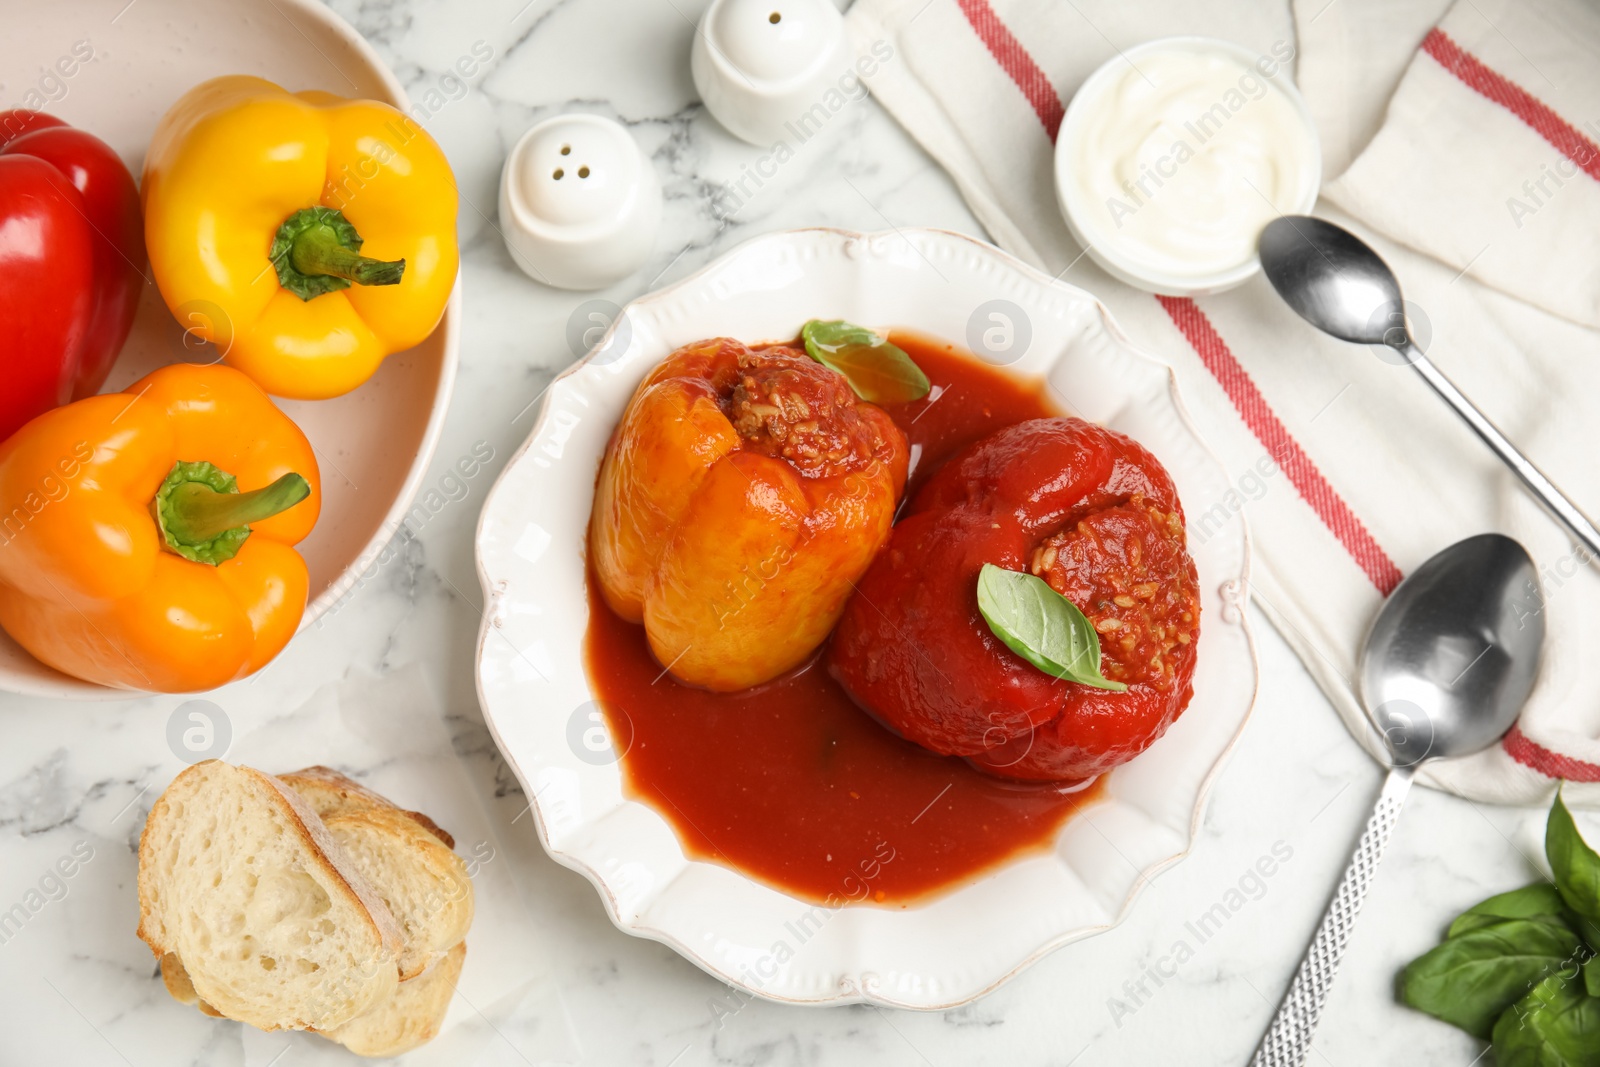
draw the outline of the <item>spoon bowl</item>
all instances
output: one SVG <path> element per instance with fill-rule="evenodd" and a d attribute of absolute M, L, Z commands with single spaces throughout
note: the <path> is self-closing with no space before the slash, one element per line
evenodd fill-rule
<path fill-rule="evenodd" d="M 1265 274 L 1278 293 L 1297 313 L 1326 333 L 1354 344 L 1384 344 L 1401 350 L 1411 343 L 1405 324 L 1403 296 L 1397 279 L 1379 255 L 1355 235 L 1329 222 L 1309 216 L 1281 216 L 1265 226 L 1259 241 L 1259 252 Z"/>
<path fill-rule="evenodd" d="M 1396 767 L 1413 767 L 1426 759 L 1465 756 L 1495 744 L 1514 723 L 1535 682 L 1545 630 L 1533 561 L 1518 542 L 1497 533 L 1464 539 L 1430 559 L 1402 582 L 1381 609 L 1366 640 L 1360 675 L 1361 696 L 1371 722 L 1382 737 Z"/>

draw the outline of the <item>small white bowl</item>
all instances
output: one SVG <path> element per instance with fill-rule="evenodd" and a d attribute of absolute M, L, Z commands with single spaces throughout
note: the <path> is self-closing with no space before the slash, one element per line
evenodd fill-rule
<path fill-rule="evenodd" d="M 843 19 L 830 0 L 713 0 L 701 20 L 691 48 L 691 69 L 695 86 L 711 114 L 735 136 L 765 148 L 798 135 L 815 106 L 826 107 L 824 96 L 852 66 Z"/>
<path fill-rule="evenodd" d="M 1057 138 L 1055 152 L 1055 185 L 1060 207 L 1074 239 L 1101 268 L 1119 280 L 1148 291 L 1175 296 L 1198 296 L 1233 288 L 1261 270 L 1252 234 L 1249 255 L 1222 268 L 1178 271 L 1160 269 L 1122 248 L 1115 231 L 1106 227 L 1101 205 L 1089 203 L 1083 190 L 1074 178 L 1075 168 L 1107 163 L 1089 158 L 1082 145 L 1086 126 L 1107 105 L 1107 93 L 1130 66 L 1137 70 L 1142 59 L 1163 53 L 1214 54 L 1236 60 L 1271 92 L 1287 101 L 1303 126 L 1301 180 L 1285 203 L 1274 205 L 1281 214 L 1304 214 L 1312 209 L 1320 192 L 1321 168 L 1320 144 L 1311 111 L 1290 78 L 1286 62 L 1225 40 L 1194 36 L 1176 36 L 1147 41 L 1105 62 L 1079 87 L 1066 111 Z M 1278 67 L 1273 76 L 1266 76 L 1261 63 Z M 1261 194 L 1245 189 L 1239 195 L 1256 197 Z"/>
<path fill-rule="evenodd" d="M 512 258 L 525 273 L 544 284 L 564 289 L 585 290 L 602 288 L 632 273 L 647 259 L 655 244 L 664 198 L 651 162 L 625 127 L 603 116 L 567 113 L 534 125 L 513 147 L 503 169 L 499 201 L 500 226 Z"/>

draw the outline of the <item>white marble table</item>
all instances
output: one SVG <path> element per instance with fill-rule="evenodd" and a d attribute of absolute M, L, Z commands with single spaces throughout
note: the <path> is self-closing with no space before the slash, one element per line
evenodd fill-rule
<path fill-rule="evenodd" d="M 958 1065 L 1243 1064 L 1282 992 L 1363 823 L 1380 778 L 1296 660 L 1257 612 L 1264 683 L 1255 717 L 1218 784 L 1192 856 L 1154 882 L 1122 927 L 1059 951 L 972 1007 L 936 1014 L 744 1004 L 669 949 L 615 931 L 588 883 L 544 857 L 523 814 L 526 802 L 491 742 L 476 702 L 472 669 L 481 600 L 472 559 L 473 524 L 489 484 L 531 426 L 530 402 L 572 357 L 568 318 L 594 294 L 619 303 L 685 274 L 752 234 L 815 223 L 869 230 L 917 224 L 981 233 L 949 180 L 871 100 L 852 104 L 748 197 L 718 196 L 760 153 L 723 133 L 697 103 L 686 61 L 699 0 L 338 0 L 332 5 L 376 45 L 431 116 L 427 125 L 453 159 L 462 191 L 466 321 L 455 401 L 429 479 L 448 501 L 341 610 L 293 644 L 260 678 L 210 694 L 235 738 L 305 727 L 333 685 L 349 700 L 390 700 L 397 684 L 454 740 L 422 773 L 464 776 L 482 804 L 525 910 L 507 930 L 474 929 L 525 963 L 534 991 L 488 1006 L 447 1037 L 451 1063 L 631 1065 Z M 0 925 L 0 1065 L 323 1063 L 310 1037 L 249 1034 L 170 1002 L 134 929 L 136 837 L 152 798 L 183 765 L 169 746 L 168 725 L 181 697 L 76 705 L 0 696 L 0 910 L 42 899 L 18 930 Z M 1543 813 L 1492 809 L 1422 790 L 1414 793 L 1329 1005 L 1312 1063 L 1469 1065 L 1482 1044 L 1394 1004 L 1393 974 L 1431 944 L 1454 913 L 1485 895 L 1529 881 Z M 650 264 L 604 294 L 559 293 L 530 283 L 513 266 L 491 221 L 503 151 L 531 122 L 570 108 L 622 119 L 652 154 L 668 199 L 663 231 Z M 1189 925 L 1238 889 L 1245 902 L 1202 942 Z M 493 452 L 476 478 L 445 482 L 458 457 Z M 1291 856 L 1270 880 L 1252 881 L 1253 864 L 1275 848 Z M 358 773 L 382 770 L 337 747 L 320 758 Z M 59 883 L 48 872 L 75 849 L 93 855 Z M 451 72 L 459 58 L 491 56 L 467 85 Z"/>

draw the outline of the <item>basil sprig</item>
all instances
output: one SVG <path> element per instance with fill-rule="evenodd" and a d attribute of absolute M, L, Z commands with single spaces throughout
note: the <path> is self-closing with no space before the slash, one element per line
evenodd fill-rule
<path fill-rule="evenodd" d="M 871 403 L 886 404 L 905 403 L 924 398 L 932 390 L 928 377 L 903 350 L 872 330 L 840 320 L 810 320 L 800 331 L 806 350 L 812 359 L 842 374 L 859 397 Z"/>
<path fill-rule="evenodd" d="M 1407 1004 L 1493 1042 L 1499 1067 L 1600 1067 L 1600 856 L 1585 842 L 1558 793 L 1547 822 L 1546 850 L 1556 881 L 1532 885 L 1485 900 L 1454 920 L 1443 943 L 1409 964 L 1400 975 L 1400 994 Z"/>
<path fill-rule="evenodd" d="M 1097 630 L 1079 608 L 1037 576 L 984 563 L 979 575 L 977 589 L 978 608 L 995 636 L 1015 652 L 1047 674 L 1100 689 L 1125 692 L 1127 685 L 1105 679 L 1100 672 L 1101 655 Z"/>

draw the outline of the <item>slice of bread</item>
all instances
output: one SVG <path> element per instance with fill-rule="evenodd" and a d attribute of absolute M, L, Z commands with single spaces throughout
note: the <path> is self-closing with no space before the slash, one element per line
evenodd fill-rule
<path fill-rule="evenodd" d="M 323 818 L 352 811 L 386 808 L 404 811 L 387 798 L 333 769 L 318 765 L 277 776 L 300 794 L 318 815 Z M 454 838 L 421 812 L 405 811 L 408 816 L 439 838 L 447 847 L 454 848 Z"/>
<path fill-rule="evenodd" d="M 359 872 L 374 886 L 402 930 L 402 948 L 398 959 L 401 982 L 415 978 L 462 940 L 470 927 L 474 910 L 473 886 L 462 859 L 402 810 L 376 807 L 328 816 L 325 825 Z"/>
<path fill-rule="evenodd" d="M 339 1042 L 358 1055 L 370 1057 L 396 1056 L 415 1048 L 437 1036 L 458 982 L 466 953 L 466 947 L 463 941 L 421 975 L 403 983 L 389 1000 L 351 1021 L 324 1035 Z"/>
<path fill-rule="evenodd" d="M 177 954 L 196 997 L 221 1014 L 264 1029 L 335 1029 L 391 995 L 397 987 L 400 932 L 387 907 L 300 796 L 275 778 L 255 770 L 208 759 L 181 772 L 153 806 L 142 833 L 139 852 L 140 935 L 158 956 Z"/>

